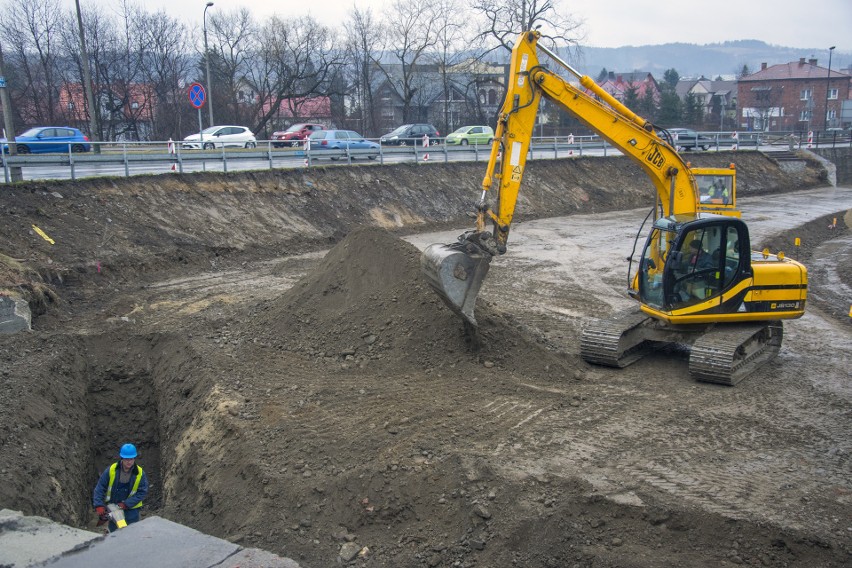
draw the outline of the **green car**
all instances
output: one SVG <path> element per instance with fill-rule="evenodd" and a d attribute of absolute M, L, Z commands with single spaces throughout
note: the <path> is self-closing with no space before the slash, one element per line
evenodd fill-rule
<path fill-rule="evenodd" d="M 446 138 L 446 145 L 470 145 L 468 144 L 480 145 L 491 144 L 493 137 L 493 129 L 488 126 L 464 126 L 449 134 Z"/>

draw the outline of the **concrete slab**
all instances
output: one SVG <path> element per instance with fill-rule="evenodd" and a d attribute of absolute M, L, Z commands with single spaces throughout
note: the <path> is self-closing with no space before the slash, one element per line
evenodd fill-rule
<path fill-rule="evenodd" d="M 93 543 L 89 547 L 71 551 L 43 565 L 53 568 L 89 568 L 93 566 L 116 566 L 127 565 L 169 568 L 206 568 L 217 565 L 241 550 L 240 546 L 199 532 L 179 524 L 155 516 L 147 518 L 126 528 L 107 535 L 104 539 Z"/>
<path fill-rule="evenodd" d="M 282 558 L 269 552 L 258 549 L 243 549 L 235 555 L 228 558 L 223 562 L 215 566 L 215 568 L 300 568 L 299 564 L 292 560 L 287 558 Z"/>
<path fill-rule="evenodd" d="M 300 568 L 296 562 L 259 549 L 248 549 L 221 539 L 204 534 L 190 528 L 153 515 L 126 528 L 66 551 L 51 559 L 38 564 L 22 564 L 15 567 L 32 566 L 56 568 L 90 568 L 94 566 L 125 566 L 167 568 Z"/>
<path fill-rule="evenodd" d="M 101 534 L 73 528 L 56 523 L 47 518 L 31 516 L 24 516 L 21 512 L 4 509 L 0 511 L 0 567 L 21 568 L 40 563 L 68 551 L 104 538 Z"/>
<path fill-rule="evenodd" d="M 16 333 L 20 331 L 27 331 L 31 330 L 31 322 L 32 316 L 27 302 L 22 299 L 0 294 L 0 333 Z"/>

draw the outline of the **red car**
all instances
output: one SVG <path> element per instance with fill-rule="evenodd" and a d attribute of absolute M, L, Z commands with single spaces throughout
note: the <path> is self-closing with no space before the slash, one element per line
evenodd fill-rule
<path fill-rule="evenodd" d="M 318 131 L 325 130 L 325 126 L 321 124 L 311 123 L 299 123 L 291 126 L 286 131 L 277 131 L 272 134 L 271 138 L 274 147 L 278 147 L 291 146 L 296 147 L 302 145 L 307 138 L 313 133 Z"/>

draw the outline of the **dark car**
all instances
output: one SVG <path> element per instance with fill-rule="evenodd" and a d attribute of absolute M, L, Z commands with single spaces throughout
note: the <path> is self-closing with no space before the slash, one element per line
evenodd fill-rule
<path fill-rule="evenodd" d="M 682 128 L 670 128 L 666 130 L 671 134 L 673 146 L 677 149 L 693 150 L 696 149 L 706 150 L 715 145 L 715 141 L 711 138 L 706 137 L 693 130 Z"/>
<path fill-rule="evenodd" d="M 398 145 L 402 146 L 413 145 L 422 145 L 424 135 L 428 135 L 430 145 L 436 145 L 443 142 L 437 129 L 431 124 L 419 123 L 402 125 L 391 132 L 382 136 L 380 140 L 382 145 Z"/>
<path fill-rule="evenodd" d="M 380 144 L 367 140 L 357 132 L 346 130 L 323 130 L 312 133 L 309 138 L 311 155 L 315 158 L 324 157 L 322 152 L 329 151 L 327 157 L 333 160 L 337 160 L 351 150 L 351 157 L 365 156 L 372 160 L 376 158 L 380 151 Z"/>
<path fill-rule="evenodd" d="M 88 137 L 76 128 L 66 127 L 39 127 L 32 128 L 17 136 L 15 142 L 18 154 L 64 152 L 88 152 L 91 148 Z M 7 139 L 0 139 L 3 144 L 3 153 L 9 153 Z"/>
<path fill-rule="evenodd" d="M 316 123 L 299 123 L 291 126 L 284 131 L 279 131 L 273 132 L 271 138 L 274 147 L 278 147 L 291 146 L 296 147 L 302 145 L 304 142 L 312 133 L 326 129 L 325 125 Z"/>

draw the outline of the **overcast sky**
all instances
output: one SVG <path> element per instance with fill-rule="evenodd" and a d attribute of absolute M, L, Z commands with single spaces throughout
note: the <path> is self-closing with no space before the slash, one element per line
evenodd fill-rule
<path fill-rule="evenodd" d="M 842 51 L 852 54 L 852 0 L 713 0 L 704 2 L 693 0 L 554 0 L 563 10 L 585 20 L 585 45 L 595 47 L 658 44 L 676 41 L 702 44 L 741 39 L 757 39 L 771 44 L 810 49 L 821 61 L 827 57 L 827 48 L 836 45 L 835 57 Z M 259 19 L 276 13 L 282 16 L 310 14 L 329 25 L 341 25 L 352 6 L 371 7 L 377 15 L 392 4 L 392 0 L 215 0 L 215 5 L 208 10 L 232 10 L 246 5 Z M 206 0 L 135 0 L 150 10 L 164 9 L 174 16 L 190 24 L 201 25 Z M 118 3 L 114 0 L 79 0 L 83 9 L 93 5 L 105 10 Z M 69 8 L 74 6 L 73 0 L 62 0 Z M 467 6 L 470 0 L 460 0 Z"/>

